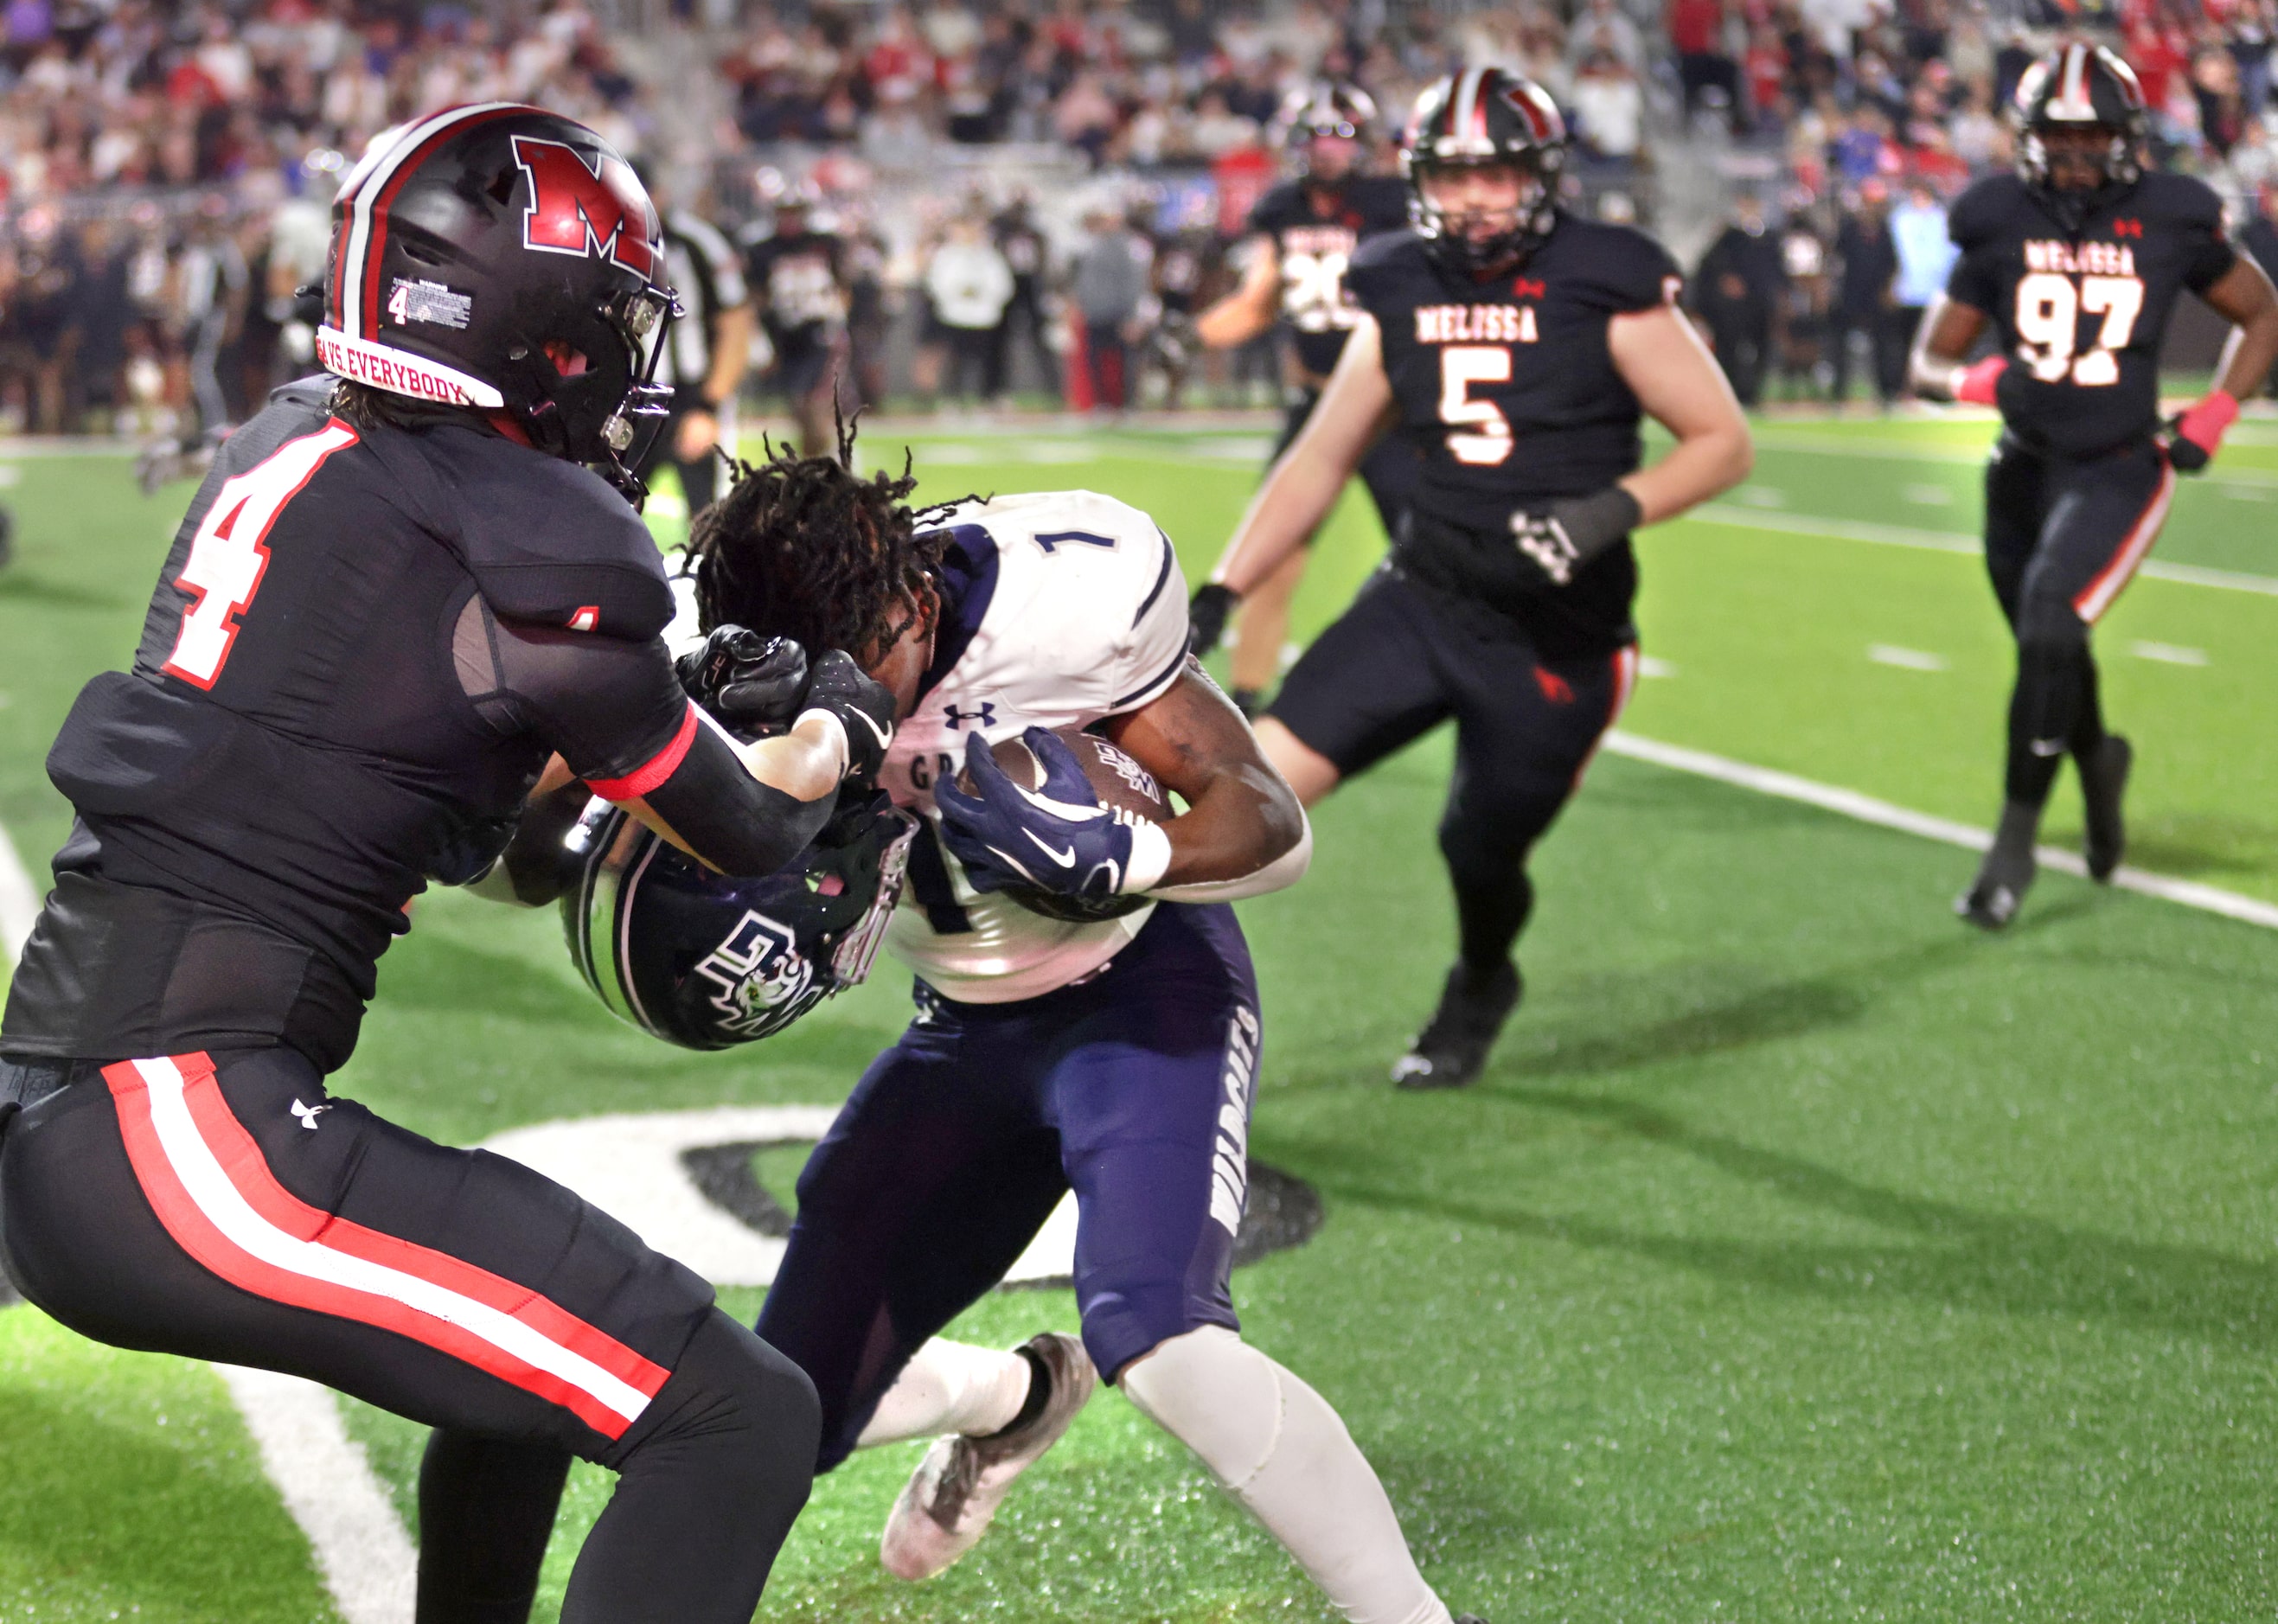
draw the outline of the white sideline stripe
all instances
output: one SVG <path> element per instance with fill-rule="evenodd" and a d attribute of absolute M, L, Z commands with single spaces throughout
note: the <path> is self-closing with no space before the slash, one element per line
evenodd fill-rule
<path fill-rule="evenodd" d="M 1938 463 L 1983 468 L 1987 461 L 1987 451 L 1940 446 L 1913 446 L 1901 440 L 1823 438 L 1768 433 L 1754 437 L 1756 450 L 1884 461 Z M 2228 466 L 2195 477 L 2198 484 L 2210 487 L 2235 486 L 2263 492 L 2278 486 L 2278 472 Z M 2278 445 L 2270 438 L 2245 440 L 2235 430 L 2226 438 L 2233 444 Z"/>
<path fill-rule="evenodd" d="M 1713 504 L 1692 510 L 1686 518 L 1723 527 L 1762 530 L 1972 556 L 1982 553 L 1980 539 L 1966 534 Z M 2154 560 L 2146 561 L 2136 573 L 2143 578 L 2278 597 L 2278 577 Z"/>
<path fill-rule="evenodd" d="M 398 1302 L 447 1323 L 455 1324 L 535 1369 L 543 1370 L 583 1391 L 629 1422 L 638 1419 L 649 1402 L 647 1395 L 521 1320 L 432 1281 L 291 1235 L 261 1216 L 241 1192 L 201 1133 L 187 1107 L 182 1072 L 171 1058 L 157 1058 L 133 1062 L 147 1086 L 154 1129 L 173 1172 L 198 1208 L 231 1244 L 262 1262 L 294 1275 Z"/>
<path fill-rule="evenodd" d="M 320 1575 L 347 1624 L 414 1624 L 417 1552 L 360 1445 L 348 1435 L 332 1391 L 299 1377 L 233 1366 L 214 1365 L 258 1448 L 263 1468 L 310 1545 Z"/>
<path fill-rule="evenodd" d="M 4 827 L 0 827 L 0 960 L 11 966 L 19 961 L 42 906 L 38 890 Z"/>
<path fill-rule="evenodd" d="M 1907 809 L 1861 793 L 1617 730 L 1608 735 L 1603 746 L 1613 753 L 1809 805 L 1864 822 L 1976 851 L 1988 850 L 1993 838 L 1989 831 Z M 2223 889 L 2121 865 L 2111 878 L 2114 887 L 2268 928 L 2278 929 L 2278 905 Z M 2080 853 L 2043 845 L 2035 850 L 2040 865 L 2077 877 L 2085 877 L 2086 865 Z"/>

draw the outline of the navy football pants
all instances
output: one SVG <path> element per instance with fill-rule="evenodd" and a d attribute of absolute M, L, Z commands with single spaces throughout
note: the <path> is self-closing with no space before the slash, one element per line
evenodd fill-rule
<path fill-rule="evenodd" d="M 1162 904 L 1120 957 L 1090 980 L 1021 1003 L 993 1006 L 952 1003 L 920 983 L 917 1018 L 898 1042 L 875 1061 L 805 1167 L 789 1249 L 758 1323 L 759 1336 L 807 1371 L 823 1404 L 821 1470 L 842 1461 L 913 1352 L 1000 1281 L 1068 1189 L 1080 1204 L 1074 1282 L 1088 1353 L 1108 1376 L 1167 1339 L 1209 1323 L 1238 1330 L 1228 1281 L 1245 1189 L 1247 1127 L 1261 1030 L 1247 947 L 1229 907 Z"/>

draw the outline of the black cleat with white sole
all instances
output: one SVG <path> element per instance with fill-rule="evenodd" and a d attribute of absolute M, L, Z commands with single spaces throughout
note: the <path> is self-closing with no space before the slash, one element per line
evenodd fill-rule
<path fill-rule="evenodd" d="M 2085 805 L 2084 855 L 2090 877 L 2099 883 L 2107 882 L 2122 860 L 2126 845 L 2122 801 L 2132 766 L 2132 746 L 2123 736 L 2106 735 L 2093 752 L 2077 760 Z"/>
<path fill-rule="evenodd" d="M 1507 962 L 1478 985 L 1467 967 L 1459 964 L 1450 971 L 1437 1010 L 1406 1053 L 1394 1065 L 1391 1078 L 1398 1087 L 1413 1090 L 1457 1088 L 1472 1084 L 1482 1070 L 1499 1033 L 1520 1001 L 1523 985 L 1516 966 Z"/>

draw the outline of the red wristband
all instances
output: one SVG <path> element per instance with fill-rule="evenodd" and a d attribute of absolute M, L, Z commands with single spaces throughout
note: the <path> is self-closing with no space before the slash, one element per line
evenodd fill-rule
<path fill-rule="evenodd" d="M 1959 370 L 1953 387 L 1954 399 L 1959 402 L 1990 406 L 1995 404 L 1998 380 L 2008 364 L 2007 356 L 1994 355 Z"/>
<path fill-rule="evenodd" d="M 2225 432 L 2239 416 L 2240 407 L 2234 395 L 2218 388 L 2183 412 L 2177 427 L 2177 434 L 2198 446 L 2212 457 L 2218 449 Z"/>

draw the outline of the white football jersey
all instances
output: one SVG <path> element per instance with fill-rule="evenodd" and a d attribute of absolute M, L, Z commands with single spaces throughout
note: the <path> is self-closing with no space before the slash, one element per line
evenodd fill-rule
<path fill-rule="evenodd" d="M 898 804 L 934 819 L 933 784 L 962 770 L 967 736 L 976 732 L 993 744 L 1034 727 L 1082 726 L 1145 705 L 1166 692 L 1183 667 L 1189 626 L 1185 583 L 1171 541 L 1148 515 L 1125 503 L 1086 491 L 1002 496 L 956 508 L 946 522 L 957 538 L 949 561 L 953 601 L 945 601 L 927 690 L 897 732 L 880 779 Z M 978 894 L 939 840 L 922 836 L 885 945 L 945 996 L 965 1003 L 1008 1003 L 1039 995 L 1099 970 L 1138 932 L 1153 904 L 1112 920 L 1078 924 L 1041 917 L 998 894 Z"/>

